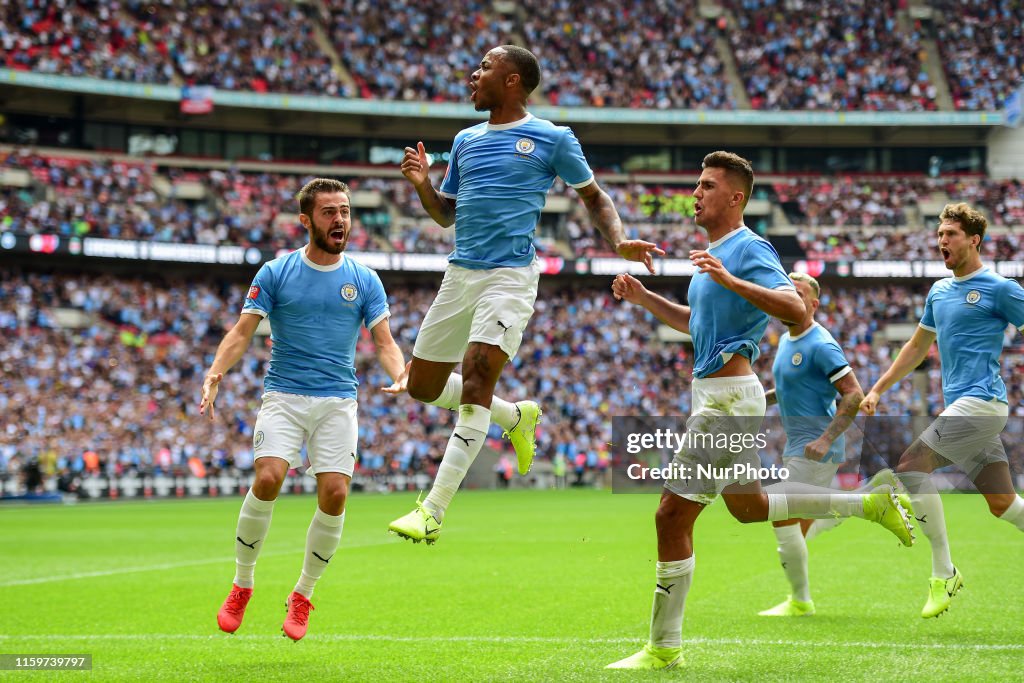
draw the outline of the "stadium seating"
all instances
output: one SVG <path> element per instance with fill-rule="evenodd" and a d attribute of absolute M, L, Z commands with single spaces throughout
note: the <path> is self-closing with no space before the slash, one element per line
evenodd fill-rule
<path fill-rule="evenodd" d="M 695 0 L 678 3 L 651 0 L 574 2 L 538 0 L 510 3 L 390 0 L 370 6 L 365 0 L 331 0 L 322 5 L 261 0 L 234 7 L 217 0 L 149 4 L 101 2 L 93 3 L 7 3 L 0 11 L 0 65 L 16 69 L 144 83 L 212 85 L 222 89 L 416 101 L 466 101 L 468 78 L 488 48 L 510 42 L 527 45 L 539 55 L 544 74 L 539 100 L 562 106 L 727 109 L 740 107 L 726 64 L 735 59 L 739 80 L 753 109 L 935 110 L 938 90 L 930 78 L 946 78 L 957 109 L 998 110 L 1024 79 L 1024 44 L 1020 32 L 1024 10 L 1008 0 L 932 0 L 933 21 L 913 20 L 899 0 L 807 3 L 772 0 L 723 0 L 699 10 Z M 945 73 L 928 74 L 924 61 L 926 39 L 938 44 Z"/>
<path fill-rule="evenodd" d="M 28 187 L 0 186 L 0 229 L 16 232 L 153 240 L 167 242 L 253 246 L 273 250 L 298 246 L 307 238 L 295 217 L 294 193 L 310 176 L 283 173 L 153 166 L 152 162 L 40 155 L 23 151 L 0 156 L 0 168 L 27 170 L 32 180 Z M 985 210 L 996 229 L 1024 226 L 1024 187 L 1019 180 L 998 181 L 974 176 L 945 179 L 919 177 L 777 177 L 765 188 L 766 196 L 790 225 L 799 227 L 799 244 L 812 258 L 932 258 L 934 245 L 929 229 L 942 205 L 949 201 L 967 201 Z M 441 229 L 426 215 L 413 188 L 403 178 L 350 177 L 352 192 L 378 198 L 376 209 L 357 206 L 350 250 L 445 254 L 452 250 L 453 232 Z M 691 186 L 610 181 L 601 183 L 618 208 L 629 237 L 654 241 L 671 253 L 707 242 L 692 222 Z M 565 198 L 566 212 L 542 221 L 536 246 L 541 254 L 586 257 L 613 255 L 610 247 L 591 226 L 575 191 L 558 181 L 551 196 Z M 985 257 L 1001 260 L 1020 258 L 1024 248 L 1019 232 L 994 230 L 984 245 Z"/>
<path fill-rule="evenodd" d="M 189 458 L 200 457 L 206 468 L 251 467 L 251 436 L 269 350 L 268 338 L 260 337 L 223 384 L 217 403 L 217 420 L 211 423 L 196 412 L 202 379 L 221 336 L 236 319 L 246 286 L 93 275 L 45 275 L 0 270 L 0 325 L 5 341 L 0 352 L 5 381 L 0 404 L 6 427 L 0 446 L 0 470 L 16 471 L 24 458 L 53 450 L 58 466 L 115 473 L 130 469 L 167 472 L 186 467 Z M 606 464 L 611 416 L 634 414 L 672 415 L 688 413 L 691 354 L 683 344 L 658 341 L 657 321 L 637 308 L 615 302 L 605 287 L 544 292 L 519 353 L 498 391 L 513 401 L 532 396 L 546 406 L 540 457 L 561 453 L 571 462 L 598 469 Z M 379 392 L 389 381 L 374 360 L 372 341 L 366 335 L 359 344 L 361 465 L 365 472 L 428 471 L 442 452 L 453 420 L 449 412 Z M 818 319 L 840 338 L 863 386 L 870 386 L 888 363 L 894 347 L 882 338 L 888 324 L 915 322 L 922 311 L 924 287 L 825 290 Z M 392 331 L 409 354 L 420 322 L 436 290 L 431 287 L 389 286 Z M 1024 415 L 1024 350 L 1015 336 L 1007 353 L 1016 360 L 1004 366 L 1013 411 Z M 907 382 L 889 394 L 883 409 L 892 414 L 913 414 L 921 401 Z M 763 342 L 756 370 L 769 381 L 774 346 L 784 329 L 774 322 Z M 937 371 L 933 368 L 925 401 L 931 414 L 941 409 Z M 501 431 L 495 428 L 490 432 L 495 446 Z"/>
<path fill-rule="evenodd" d="M 935 110 L 935 90 L 923 67 L 920 31 L 901 27 L 897 17 L 896 0 L 845 2 L 831 0 L 811 4 L 779 2 L 775 0 L 731 0 L 727 3 L 736 17 L 737 29 L 730 34 L 730 41 L 753 108 L 777 110 L 810 109 L 841 110 Z"/>
<path fill-rule="evenodd" d="M 964 110 L 1000 110 L 1011 93 L 1024 85 L 1024 9 L 1019 2 L 1008 0 L 930 0 L 930 4 L 939 14 L 935 21 L 938 45 L 942 55 L 947 78 L 955 106 Z"/>

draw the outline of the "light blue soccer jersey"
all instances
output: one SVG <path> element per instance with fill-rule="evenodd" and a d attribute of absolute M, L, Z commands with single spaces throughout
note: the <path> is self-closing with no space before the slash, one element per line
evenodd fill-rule
<path fill-rule="evenodd" d="M 371 328 L 390 315 L 385 292 L 379 277 L 374 271 L 343 254 L 339 263 L 329 266 L 320 266 L 310 262 L 303 248 L 284 256 L 267 262 L 259 270 L 246 297 L 241 313 L 254 313 L 269 318 L 273 343 L 270 363 L 264 386 L 266 391 L 276 391 L 307 396 L 356 398 L 358 383 L 354 365 L 356 345 L 361 327 Z"/>
<path fill-rule="evenodd" d="M 485 122 L 463 130 L 455 136 L 449 166 L 438 193 L 456 200 L 455 249 L 449 257 L 450 263 L 470 269 L 529 266 L 535 258 L 533 235 L 548 193 L 557 175 L 574 188 L 579 188 L 592 183 L 593 174 L 571 129 L 528 115 L 523 120 L 507 124 L 493 125 Z"/>
<path fill-rule="evenodd" d="M 999 358 L 1003 343 L 1003 335 L 1008 323 L 1019 329 L 1024 327 L 1024 290 L 1019 283 L 996 274 L 985 267 L 967 276 L 946 278 L 934 283 L 928 294 L 920 326 L 936 333 L 942 369 L 943 395 L 947 406 L 963 396 L 1007 402 L 1006 387 L 1000 375 Z"/>
<path fill-rule="evenodd" d="M 787 441 L 783 456 L 803 456 L 804 448 L 823 434 L 836 413 L 835 399 L 837 395 L 834 383 L 852 371 L 843 351 L 830 333 L 820 325 L 816 323 L 795 338 L 788 333 L 781 337 L 772 368 L 776 386 L 776 396 Z M 845 457 L 845 435 L 840 435 L 821 462 L 842 462 Z"/>
<path fill-rule="evenodd" d="M 710 275 L 697 272 L 692 278 L 688 290 L 688 301 L 691 311 L 689 327 L 695 350 L 693 377 L 703 378 L 721 369 L 732 354 L 739 353 L 754 362 L 759 355 L 759 343 L 769 322 L 769 316 L 739 295 L 714 282 Z M 782 267 L 777 253 L 770 243 L 743 226 L 710 245 L 708 251 L 722 262 L 724 266 L 732 275 L 769 289 L 787 289 L 795 291 L 795 287 Z"/>

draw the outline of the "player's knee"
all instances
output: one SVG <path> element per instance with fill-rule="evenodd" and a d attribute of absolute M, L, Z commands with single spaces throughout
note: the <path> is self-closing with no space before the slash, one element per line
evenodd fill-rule
<path fill-rule="evenodd" d="M 726 499 L 727 507 L 734 518 L 738 521 L 744 524 L 759 522 L 764 522 L 767 518 L 767 510 L 762 508 L 759 504 L 760 500 L 759 496 L 746 495 L 741 496 L 734 496 Z"/>
<path fill-rule="evenodd" d="M 338 514 L 343 510 L 347 499 L 347 487 L 340 485 L 335 485 L 330 487 L 325 491 L 324 496 L 330 503 L 333 508 L 339 510 Z"/>
<path fill-rule="evenodd" d="M 1009 508 L 1015 500 L 1016 494 L 990 494 L 985 496 L 991 514 L 996 517 L 1001 517 Z"/>
<path fill-rule="evenodd" d="M 656 526 L 659 532 L 667 531 L 678 532 L 692 528 L 692 520 L 690 520 L 684 509 L 679 506 L 663 501 L 659 506 L 656 512 L 655 517 Z"/>
<path fill-rule="evenodd" d="M 254 494 L 262 500 L 270 500 L 276 498 L 283 483 L 283 477 L 279 476 L 277 472 L 269 468 L 265 468 L 257 471 L 254 479 L 253 486 Z"/>
<path fill-rule="evenodd" d="M 434 401 L 439 397 L 443 390 L 444 385 L 436 387 L 426 383 L 416 382 L 410 380 L 407 386 L 407 391 L 411 398 L 420 402 L 426 403 L 430 403 Z"/>

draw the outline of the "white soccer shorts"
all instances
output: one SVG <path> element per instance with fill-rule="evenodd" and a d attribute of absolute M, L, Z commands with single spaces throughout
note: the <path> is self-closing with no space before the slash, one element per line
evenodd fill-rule
<path fill-rule="evenodd" d="M 762 423 L 766 408 L 765 391 L 756 375 L 733 377 L 694 379 L 691 386 L 693 411 L 687 422 L 687 432 L 700 432 L 715 435 L 723 435 L 731 440 L 750 442 L 755 439 Z M 735 477 L 699 476 L 698 466 L 720 469 L 742 465 L 759 469 L 760 463 L 756 447 L 736 449 L 722 448 L 706 449 L 682 448 L 672 460 L 690 477 L 666 481 L 665 488 L 679 496 L 703 505 L 711 504 L 726 486 L 734 483 L 745 484 L 755 480 L 748 477 Z"/>
<path fill-rule="evenodd" d="M 1008 462 L 1000 436 L 1008 420 L 1008 404 L 994 400 L 989 401 L 972 397 L 962 397 L 950 404 L 929 426 L 919 437 L 922 442 L 938 454 L 957 465 L 973 480 L 986 465 L 997 462 Z"/>
<path fill-rule="evenodd" d="M 540 266 L 536 260 L 532 265 L 518 268 L 499 268 L 484 270 L 472 270 L 453 265 L 448 265 L 440 288 L 420 327 L 413 351 L 414 356 L 428 361 L 454 363 L 461 362 L 470 342 L 480 342 L 499 347 L 511 359 L 517 354 L 525 329 L 533 313 L 538 289 Z"/>
<path fill-rule="evenodd" d="M 306 473 L 314 477 L 317 473 L 337 472 L 351 477 L 355 466 L 358 438 L 357 402 L 350 398 L 304 396 L 269 390 L 262 396 L 263 402 L 256 420 L 253 439 L 255 460 L 262 457 L 277 457 L 287 460 L 293 469 L 303 465 L 299 454 L 305 440 L 310 466 Z"/>
<path fill-rule="evenodd" d="M 787 482 L 794 482 L 828 488 L 832 488 L 833 481 L 841 464 L 840 462 L 824 462 L 812 460 L 802 456 L 783 457 L 783 466 L 789 471 Z"/>

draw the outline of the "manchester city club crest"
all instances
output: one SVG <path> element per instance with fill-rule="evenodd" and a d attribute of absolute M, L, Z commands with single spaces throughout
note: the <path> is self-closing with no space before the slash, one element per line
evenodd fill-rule
<path fill-rule="evenodd" d="M 966 302 L 969 304 L 976 304 L 980 301 L 981 297 L 981 293 L 977 290 L 971 290 L 966 297 Z"/>
<path fill-rule="evenodd" d="M 535 143 L 531 139 L 525 138 L 519 138 L 515 144 L 517 152 L 524 154 L 531 154 L 535 149 Z"/>
<path fill-rule="evenodd" d="M 798 352 L 792 356 L 792 364 L 795 366 L 799 366 L 802 362 L 803 358 L 802 353 Z"/>
<path fill-rule="evenodd" d="M 358 297 L 358 290 L 354 284 L 349 283 L 344 285 L 343 285 L 340 291 L 341 296 L 345 301 L 352 302 Z"/>
<path fill-rule="evenodd" d="M 263 431 L 257 431 L 254 436 L 254 447 L 259 448 L 262 444 L 264 440 L 265 436 Z"/>

